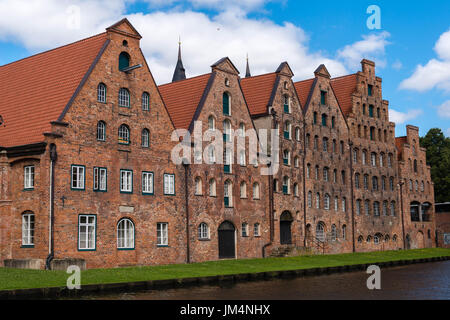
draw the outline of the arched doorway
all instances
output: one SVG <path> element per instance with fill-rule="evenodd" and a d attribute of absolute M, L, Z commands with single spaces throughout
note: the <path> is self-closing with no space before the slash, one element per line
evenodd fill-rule
<path fill-rule="evenodd" d="M 219 255 L 219 259 L 231 259 L 236 257 L 235 252 L 235 228 L 233 224 L 229 221 L 225 221 L 219 226 L 218 231 Z"/>
<path fill-rule="evenodd" d="M 411 248 L 411 240 L 409 234 L 407 234 L 406 237 L 406 250 L 410 250 Z"/>
<path fill-rule="evenodd" d="M 291 213 L 288 211 L 284 211 L 280 217 L 280 243 L 283 245 L 291 244 L 292 242 L 291 227 L 293 220 Z"/>
<path fill-rule="evenodd" d="M 424 235 L 420 230 L 417 234 L 416 239 L 417 243 L 417 247 L 418 249 L 422 249 L 425 248 L 425 244 L 424 242 L 425 240 Z"/>

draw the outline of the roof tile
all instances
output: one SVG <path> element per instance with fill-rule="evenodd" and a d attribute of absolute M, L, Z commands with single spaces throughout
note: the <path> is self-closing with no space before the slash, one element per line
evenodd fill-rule
<path fill-rule="evenodd" d="M 268 113 L 268 105 L 273 89 L 277 76 L 276 72 L 267 74 L 241 79 L 241 86 L 247 103 L 249 108 L 250 113 L 252 116 L 264 114 Z"/>

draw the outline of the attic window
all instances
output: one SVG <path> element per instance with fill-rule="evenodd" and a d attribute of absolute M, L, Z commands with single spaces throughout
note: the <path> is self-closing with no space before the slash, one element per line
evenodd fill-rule
<path fill-rule="evenodd" d="M 284 89 L 287 90 L 288 88 L 288 84 L 286 80 L 284 83 Z"/>
<path fill-rule="evenodd" d="M 123 40 L 123 42 L 122 43 L 124 47 L 128 47 L 128 41 L 127 40 Z"/>
<path fill-rule="evenodd" d="M 129 67 L 130 65 L 130 57 L 128 53 L 124 52 L 122 52 L 119 57 L 119 70 L 122 71 L 124 69 Z"/>
<path fill-rule="evenodd" d="M 226 78 L 225 81 L 225 86 L 229 87 L 230 86 L 230 82 L 228 78 Z"/>

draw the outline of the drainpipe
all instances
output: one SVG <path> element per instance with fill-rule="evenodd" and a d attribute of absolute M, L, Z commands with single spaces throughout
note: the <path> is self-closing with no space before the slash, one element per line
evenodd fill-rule
<path fill-rule="evenodd" d="M 189 209 L 188 200 L 189 196 L 188 191 L 188 176 L 189 164 L 187 160 L 188 159 L 183 159 L 183 165 L 185 173 L 185 200 L 186 220 L 186 263 L 190 264 L 190 243 L 189 224 Z"/>
<path fill-rule="evenodd" d="M 403 189 L 404 181 L 400 181 L 399 183 L 400 189 L 400 196 L 401 214 L 402 229 L 403 241 L 403 248 L 405 251 L 406 247 L 405 228 L 404 225 L 404 219 L 403 196 Z"/>
<path fill-rule="evenodd" d="M 306 125 L 304 117 L 303 118 L 302 122 L 303 126 L 303 155 L 302 159 L 303 175 L 303 207 L 304 211 L 303 215 L 304 225 L 304 247 L 306 251 L 307 241 L 307 213 L 306 204 L 307 200 L 306 189 L 306 170 L 305 166 L 306 158 Z"/>
<path fill-rule="evenodd" d="M 352 154 L 353 150 L 352 145 L 353 147 L 353 142 L 349 140 L 349 145 L 350 155 L 349 160 L 350 158 L 350 174 L 351 204 L 351 209 L 352 229 L 352 251 L 356 253 L 355 238 L 355 226 L 354 207 L 354 195 L 353 174 L 354 176 L 353 167 L 353 161 Z"/>
<path fill-rule="evenodd" d="M 49 174 L 50 178 L 49 201 L 49 254 L 46 259 L 46 269 L 49 270 L 51 269 L 51 262 L 54 258 L 54 199 L 54 178 L 55 164 L 57 160 L 57 156 L 56 147 L 53 143 L 50 146 L 50 165 Z"/>

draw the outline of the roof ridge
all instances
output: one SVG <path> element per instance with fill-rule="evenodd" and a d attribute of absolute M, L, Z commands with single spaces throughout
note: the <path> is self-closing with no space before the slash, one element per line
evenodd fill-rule
<path fill-rule="evenodd" d="M 357 75 L 357 73 L 354 73 L 350 74 L 337 77 L 331 78 L 331 81 L 341 79 L 346 77 L 355 76 Z"/>
<path fill-rule="evenodd" d="M 174 82 L 170 82 L 163 84 L 157 86 L 158 88 L 167 86 L 176 84 L 185 83 L 187 81 L 201 77 L 212 74 L 212 72 L 208 72 L 210 73 L 207 73 L 195 76 L 194 77 L 188 78 Z"/>
<path fill-rule="evenodd" d="M 248 77 L 240 78 L 241 81 L 246 81 L 244 80 L 252 79 L 264 76 L 272 75 L 276 75 L 276 72 L 269 72 L 271 73 L 267 73 L 254 76 Z"/>
<path fill-rule="evenodd" d="M 23 58 L 0 66 L 0 68 L 6 67 L 19 62 L 44 54 L 72 45 L 91 39 L 97 37 L 104 35 L 106 35 L 106 32 L 103 32 L 98 34 L 73 42 L 54 48 L 44 51 L 37 53 L 33 55 L 29 56 Z"/>
<path fill-rule="evenodd" d="M 307 82 L 308 81 L 312 81 L 316 78 L 310 78 L 308 79 L 302 80 L 294 82 L 294 85 L 300 83 Z"/>

